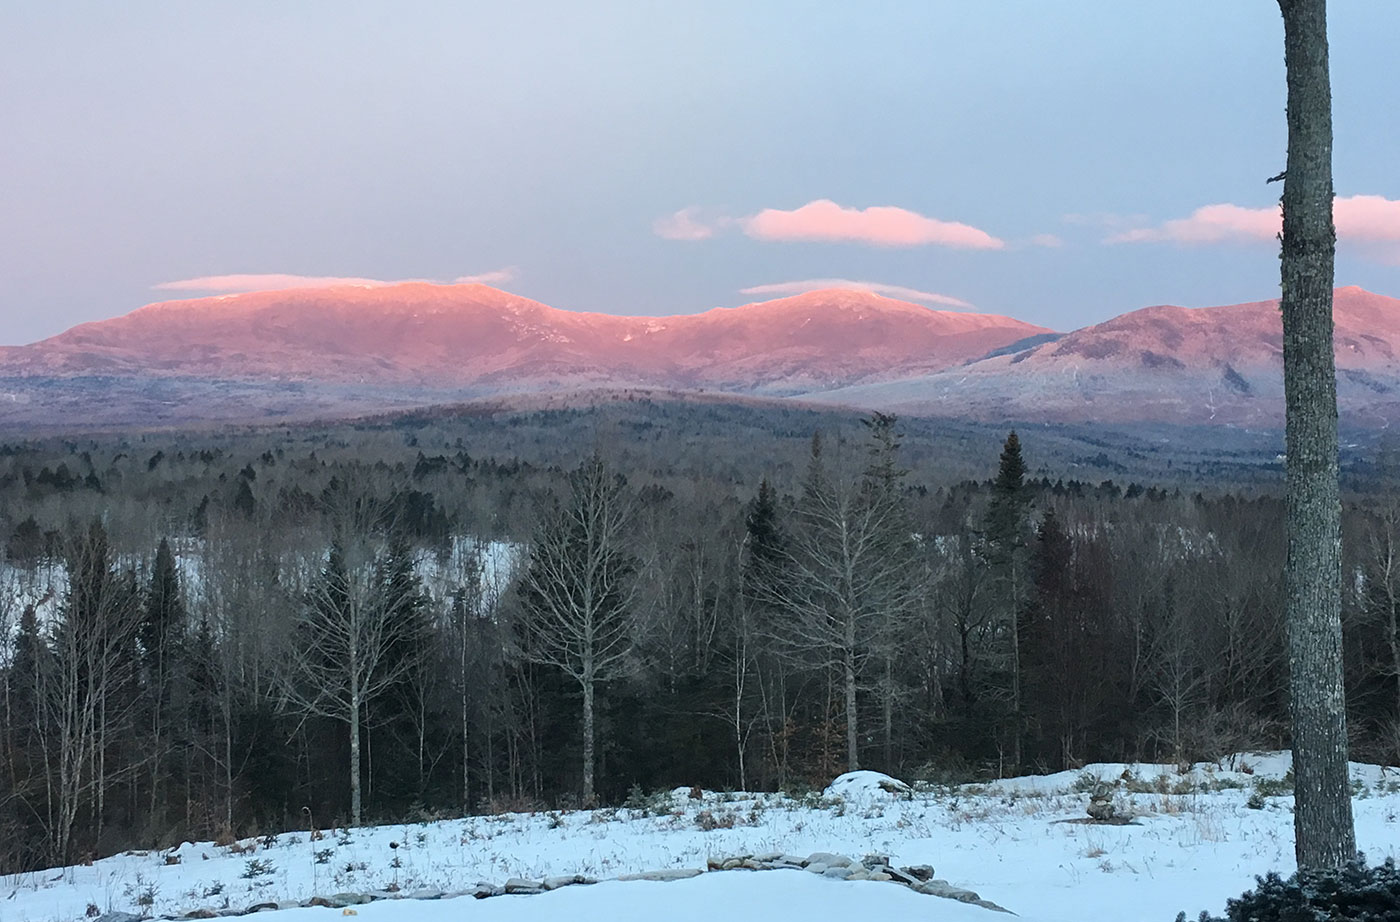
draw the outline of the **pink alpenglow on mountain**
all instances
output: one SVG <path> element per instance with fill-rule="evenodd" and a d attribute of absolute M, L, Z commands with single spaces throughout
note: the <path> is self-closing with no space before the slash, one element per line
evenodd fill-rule
<path fill-rule="evenodd" d="M 937 370 L 968 361 L 1046 330 L 1011 318 L 936 310 L 859 291 L 829 290 L 700 314 L 663 317 L 627 317 L 560 310 L 483 285 L 402 284 L 390 286 L 279 290 L 153 304 L 111 320 L 85 324 L 33 345 L 0 350 L 0 374 L 60 376 L 101 375 L 329 382 L 508 392 L 602 385 L 723 388 L 743 393 L 787 394 Z"/>
<path fill-rule="evenodd" d="M 1133 311 L 1031 348 L 978 361 L 966 367 L 908 380 L 838 389 L 822 396 L 824 400 L 894 408 L 909 412 L 947 413 L 955 403 L 968 415 L 981 418 L 1127 422 L 1220 423 L 1266 426 L 1282 425 L 1282 323 L 1277 299 L 1222 307 L 1192 308 L 1157 306 Z M 1349 287 L 1336 290 L 1334 308 L 1339 397 L 1344 425 L 1383 425 L 1400 411 L 1400 300 Z"/>

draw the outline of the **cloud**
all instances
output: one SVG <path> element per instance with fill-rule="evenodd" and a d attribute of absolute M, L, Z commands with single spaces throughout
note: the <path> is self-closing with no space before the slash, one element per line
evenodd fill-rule
<path fill-rule="evenodd" d="M 819 278 L 760 285 L 741 289 L 740 293 L 750 295 L 794 295 L 822 289 L 837 288 L 864 291 L 902 299 L 919 301 L 957 308 L 970 309 L 973 305 L 958 298 L 903 286 L 874 282 L 834 278 Z"/>
<path fill-rule="evenodd" d="M 227 275 L 208 276 L 165 282 L 152 286 L 157 291 L 239 293 L 273 290 L 349 286 L 372 288 L 415 282 L 441 283 L 431 279 L 417 279 L 384 280 L 356 277 L 310 276 L 291 274 L 231 274 Z M 475 275 L 462 276 L 453 280 L 453 284 L 483 283 L 491 284 L 509 281 L 516 277 L 518 270 L 512 266 Z"/>
<path fill-rule="evenodd" d="M 655 235 L 671 240 L 696 241 L 710 238 L 717 232 L 718 224 L 703 223 L 698 217 L 700 210 L 699 206 L 691 206 L 681 209 L 668 216 L 656 219 L 652 225 Z"/>
<path fill-rule="evenodd" d="M 1227 203 L 1204 206 L 1195 210 L 1189 217 L 1167 221 L 1157 227 L 1135 228 L 1111 235 L 1104 242 L 1109 243 L 1169 242 L 1192 245 L 1263 240 L 1271 240 L 1278 234 L 1281 224 L 1280 209 L 1276 206 L 1269 208 L 1249 208 Z"/>
<path fill-rule="evenodd" d="M 1051 248 L 1063 247 L 1064 243 L 1063 239 L 1054 234 L 1044 233 L 1033 235 L 1030 241 L 1032 245 L 1040 247 Z"/>
<path fill-rule="evenodd" d="M 752 238 L 768 241 L 800 241 L 855 242 L 878 246 L 907 247 L 930 245 L 972 249 L 1001 249 L 1004 245 L 1003 241 L 978 228 L 962 223 L 943 221 L 893 206 L 873 206 L 865 209 L 845 208 L 830 200 L 816 200 L 791 211 L 769 208 L 740 221 L 745 233 Z"/>
<path fill-rule="evenodd" d="M 453 280 L 453 284 L 483 284 L 490 285 L 508 282 L 513 280 L 520 274 L 517 266 L 508 266 L 500 269 L 488 271 L 480 274 L 460 276 Z"/>
<path fill-rule="evenodd" d="M 1274 240 L 1281 230 L 1281 211 L 1279 206 L 1252 208 L 1226 203 L 1203 206 L 1185 218 L 1170 220 L 1154 227 L 1136 227 L 1105 238 L 1106 243 L 1168 242 L 1184 245 L 1205 245 L 1223 243 L 1243 243 Z M 1400 201 L 1374 195 L 1356 195 L 1334 199 L 1334 219 L 1339 240 L 1366 244 L 1400 244 Z"/>
<path fill-rule="evenodd" d="M 1400 200 L 1392 200 L 1376 195 L 1356 195 L 1334 200 L 1334 218 L 1339 236 L 1346 239 L 1371 243 L 1400 243 Z"/>

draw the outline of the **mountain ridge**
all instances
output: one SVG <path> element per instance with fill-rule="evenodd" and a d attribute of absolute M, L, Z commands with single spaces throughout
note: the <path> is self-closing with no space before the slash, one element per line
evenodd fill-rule
<path fill-rule="evenodd" d="M 347 413 L 433 405 L 498 396 L 637 387 L 801 400 L 866 409 L 990 420 L 1042 419 L 1071 422 L 1152 422 L 1277 426 L 1282 420 L 1282 333 L 1277 299 L 1214 307 L 1148 306 L 1064 334 L 1002 315 L 936 309 L 863 291 L 830 289 L 692 314 L 633 316 L 567 311 L 484 285 L 401 284 L 256 292 L 154 303 L 109 320 L 87 323 L 31 345 L 0 348 L 0 419 L 38 400 L 75 415 L 105 387 L 131 395 L 131 408 L 107 407 L 105 418 L 156 411 L 201 418 L 295 416 L 299 398 Z M 1400 301 L 1350 286 L 1335 290 L 1335 315 L 1339 397 L 1344 416 L 1365 426 L 1383 427 L 1400 417 Z"/>

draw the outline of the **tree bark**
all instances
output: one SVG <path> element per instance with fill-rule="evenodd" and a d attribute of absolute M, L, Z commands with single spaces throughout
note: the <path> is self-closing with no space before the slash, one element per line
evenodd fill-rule
<path fill-rule="evenodd" d="M 350 754 L 349 763 L 349 776 L 351 799 L 352 826 L 357 828 L 361 825 L 362 817 L 360 703 L 357 697 L 352 706 L 348 709 Z"/>
<path fill-rule="evenodd" d="M 591 808 L 595 802 L 594 752 L 595 744 L 594 699 L 594 684 L 592 678 L 587 678 L 582 682 L 583 702 L 583 775 L 582 784 L 583 804 L 584 808 Z"/>
<path fill-rule="evenodd" d="M 1332 124 L 1325 0 L 1279 0 L 1285 26 L 1288 150 L 1284 188 L 1281 271 L 1286 423 L 1287 558 L 1285 580 L 1296 796 L 1295 847 L 1299 867 L 1337 867 L 1355 857 L 1355 841 L 1347 766 L 1347 743 L 1340 615 L 1341 583 L 1337 413 L 1332 310 L 1335 246 L 1332 212 Z"/>

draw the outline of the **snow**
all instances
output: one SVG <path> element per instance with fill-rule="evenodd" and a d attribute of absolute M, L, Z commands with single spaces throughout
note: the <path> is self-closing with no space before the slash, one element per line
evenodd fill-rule
<path fill-rule="evenodd" d="M 93 863 L 0 879 L 0 917 L 6 922 L 54 922 L 81 918 L 87 905 L 133 912 L 142 891 L 153 891 L 155 914 L 256 903 L 383 888 L 461 890 L 479 882 L 582 873 L 605 881 L 534 896 L 505 896 L 479 901 L 386 901 L 356 907 L 360 917 L 389 922 L 458 918 L 467 911 L 474 920 L 625 919 L 841 920 L 856 918 L 962 920 L 1002 918 L 977 907 L 915 893 L 892 883 L 835 881 L 798 871 L 710 872 L 690 880 L 666 883 L 609 881 L 619 875 L 666 868 L 704 868 L 709 860 L 770 851 L 804 856 L 816 851 L 888 855 L 895 865 L 930 864 L 940 877 L 1037 922 L 1078 922 L 1083 919 L 1166 920 L 1179 912 L 1222 911 L 1225 899 L 1252 887 L 1255 874 L 1293 869 L 1292 797 L 1275 795 L 1248 806 L 1258 780 L 1282 778 L 1291 762 L 1288 753 L 1249 753 L 1179 771 L 1176 766 L 1109 763 L 1057 774 L 951 787 L 916 786 L 908 795 L 884 792 L 878 772 L 845 775 L 822 795 L 708 793 L 691 800 L 687 787 L 654 798 L 647 808 L 481 816 L 344 831 L 330 830 L 314 843 L 305 831 L 239 842 L 240 852 L 208 843 L 187 843 L 173 853 L 127 853 Z M 1400 855 L 1400 770 L 1357 764 L 1355 810 L 1359 843 L 1372 863 Z M 1130 825 L 1083 824 L 1089 789 L 1100 781 L 1113 785 L 1118 808 L 1136 816 Z M 339 916 L 340 910 L 284 910 L 286 921 Z"/>
<path fill-rule="evenodd" d="M 826 797 L 842 797 L 849 802 L 858 801 L 886 800 L 898 796 L 912 794 L 912 788 L 907 784 L 886 774 L 874 771 L 863 770 L 844 774 L 835 778 L 825 791 Z"/>

